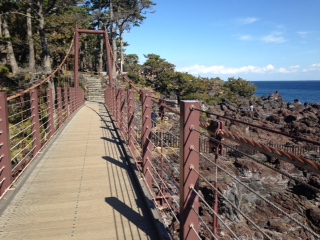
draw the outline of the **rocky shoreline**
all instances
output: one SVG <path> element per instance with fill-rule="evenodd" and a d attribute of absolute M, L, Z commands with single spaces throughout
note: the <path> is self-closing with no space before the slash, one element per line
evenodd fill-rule
<path fill-rule="evenodd" d="M 302 104 L 298 99 L 293 103 L 286 103 L 278 92 L 260 98 L 255 97 L 249 101 L 245 99 L 238 99 L 241 104 L 237 105 L 224 98 L 220 105 L 210 106 L 204 104 L 203 108 L 215 114 L 229 117 L 225 121 L 226 129 L 240 136 L 265 144 L 275 144 L 293 146 L 314 146 L 314 144 L 305 142 L 295 138 L 283 136 L 240 124 L 229 119 L 234 119 L 260 126 L 266 128 L 276 130 L 291 136 L 309 139 L 316 142 L 320 142 L 320 107 L 319 103 Z M 251 157 L 289 174 L 299 181 L 292 180 L 264 166 L 241 154 L 236 154 L 218 158 L 220 165 L 229 172 L 236 176 L 262 196 L 289 212 L 291 217 L 306 224 L 316 233 L 320 234 L 320 176 L 298 168 L 287 162 L 261 154 L 255 154 Z M 263 235 L 252 228 L 244 218 L 227 203 L 226 199 L 236 205 L 266 232 L 273 239 L 316 239 L 313 235 L 301 228 L 289 218 L 278 213 L 269 205 L 260 201 L 257 197 L 224 174 L 220 172 L 220 178 L 218 173 L 219 190 L 224 194 L 219 197 L 219 212 L 222 217 L 239 236 L 247 236 L 242 239 L 265 239 Z M 213 204 L 213 192 L 205 181 L 201 181 L 200 190 L 206 200 Z M 302 156 L 320 162 L 320 151 L 306 151 Z M 209 164 L 203 163 L 201 167 L 205 176 L 213 176 L 214 168 Z M 224 227 L 221 227 L 220 234 L 225 236 L 221 239 L 233 239 L 227 232 Z M 209 219 L 210 211 L 203 205 L 203 215 L 208 217 L 208 223 L 212 224 Z M 210 239 L 210 235 L 204 230 L 203 235 L 204 239 Z M 308 184 L 318 191 L 306 188 L 302 183 Z M 218 117 L 210 116 L 210 118 L 216 119 Z M 249 108 L 252 103 L 253 109 Z M 214 183 L 214 178 L 210 182 Z"/>
<path fill-rule="evenodd" d="M 240 210 L 244 213 L 268 235 L 275 239 L 317 239 L 292 220 L 296 220 L 306 225 L 313 231 L 320 235 L 320 178 L 317 174 L 308 172 L 289 163 L 260 153 L 253 153 L 240 146 L 240 150 L 250 156 L 234 151 L 219 157 L 219 166 L 239 179 L 257 193 L 255 194 L 248 190 L 223 172 L 218 171 L 218 188 L 221 193 L 218 199 L 219 203 L 219 214 L 223 220 L 242 239 L 266 239 L 261 232 L 257 231 L 229 202 L 233 203 Z M 278 91 L 270 96 L 256 97 L 249 99 L 239 97 L 238 102 L 241 104 L 235 104 L 224 98 L 221 103 L 214 106 L 202 103 L 202 109 L 216 115 L 207 114 L 205 121 L 218 119 L 225 121 L 225 128 L 233 133 L 242 137 L 268 145 L 284 145 L 290 147 L 305 147 L 303 157 L 320 162 L 320 146 L 302 141 L 291 136 L 309 139 L 316 142 L 320 142 L 320 107 L 319 103 L 302 104 L 298 100 L 293 103 L 286 103 Z M 212 164 L 201 160 L 200 167 L 203 175 L 207 177 L 207 181 L 199 180 L 199 192 L 211 207 L 214 203 L 214 192 L 210 184 L 215 185 L 215 168 Z M 212 226 L 212 212 L 205 204 L 201 204 L 200 214 L 208 226 Z M 232 119 L 279 131 L 289 136 L 284 136 L 276 134 L 233 121 Z M 277 211 L 267 203 L 258 198 L 257 194 L 277 205 L 290 215 L 286 216 Z M 220 239 L 234 239 L 228 231 L 220 222 L 219 227 Z M 204 239 L 211 239 L 211 234 L 202 223 L 200 236 Z M 173 221 L 166 220 L 175 233 L 179 232 L 179 225 Z M 178 166 L 178 161 L 175 154 L 166 156 Z M 173 125 L 170 129 L 178 135 L 178 127 Z M 175 115 L 169 114 L 168 124 Z M 208 158 L 213 159 L 214 154 L 207 154 Z M 281 172 L 291 175 L 292 179 L 285 176 Z M 219 118 L 215 115 L 227 117 L 228 119 Z M 309 185 L 314 189 L 306 188 L 305 184 Z M 225 141 L 226 145 L 233 143 Z M 280 172 L 275 171 L 271 168 L 280 170 Z M 252 158 L 259 160 L 254 162 Z M 252 103 L 253 109 L 249 108 Z"/>
<path fill-rule="evenodd" d="M 320 142 L 320 104 L 316 103 L 302 104 L 298 99 L 293 103 L 288 103 L 284 101 L 279 92 L 261 97 L 255 97 L 250 100 L 239 97 L 239 105 L 233 103 L 227 99 L 223 99 L 221 104 L 214 106 L 209 106 L 204 104 L 206 109 L 211 112 L 236 119 L 256 124 L 257 125 L 272 129 L 276 129 L 291 136 L 308 138 Z M 264 142 L 267 141 L 282 144 L 304 144 L 294 139 L 286 138 L 279 138 L 279 136 L 265 136 L 266 140 L 263 140 L 264 134 L 260 131 L 258 129 L 255 135 L 253 131 L 250 136 L 255 139 L 259 134 L 259 139 Z M 228 119 L 226 124 L 231 129 L 233 124 Z M 249 102 L 252 101 L 253 111 L 250 111 L 250 107 Z"/>

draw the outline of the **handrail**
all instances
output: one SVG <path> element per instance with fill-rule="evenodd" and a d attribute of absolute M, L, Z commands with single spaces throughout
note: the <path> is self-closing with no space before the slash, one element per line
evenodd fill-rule
<path fill-rule="evenodd" d="M 320 164 L 312 160 L 297 155 L 292 152 L 287 152 L 282 149 L 262 144 L 252 140 L 240 137 L 222 128 L 222 120 L 217 123 L 218 128 L 214 130 L 206 123 L 200 122 L 199 117 L 191 117 L 194 112 L 201 112 L 192 104 L 187 107 L 180 106 L 180 110 L 169 106 L 161 99 L 153 97 L 152 93 L 142 90 L 138 90 L 139 98 L 133 98 L 133 89 L 126 90 L 122 88 L 113 87 L 105 89 L 105 102 L 108 109 L 129 148 L 137 166 L 143 176 L 156 208 L 165 216 L 166 220 L 173 219 L 180 224 L 180 239 L 197 239 L 196 235 L 203 237 L 204 232 L 199 232 L 197 220 L 203 225 L 202 231 L 207 231 L 208 238 L 215 239 L 219 238 L 218 228 L 223 228 L 237 240 L 237 232 L 232 229 L 225 223 L 218 210 L 219 204 L 218 198 L 223 198 L 224 204 L 230 204 L 233 210 L 242 215 L 246 213 L 235 203 L 230 201 L 218 187 L 219 175 L 229 178 L 242 185 L 255 194 L 264 202 L 284 217 L 289 219 L 315 237 L 320 237 L 309 226 L 291 217 L 284 207 L 269 200 L 258 191 L 242 182 L 241 178 L 225 170 L 223 161 L 218 162 L 218 158 L 227 157 L 225 149 L 231 149 L 245 156 L 251 161 L 261 165 L 261 171 L 272 171 L 290 179 L 316 193 L 320 192 L 317 188 L 299 179 L 287 172 L 258 159 L 253 154 L 247 155 L 236 147 L 226 144 L 224 140 L 230 140 L 255 152 L 260 152 L 286 161 L 313 174 L 320 174 Z M 194 200 L 187 199 L 188 204 L 184 207 L 181 192 L 190 190 L 195 194 L 193 198 L 198 198 L 202 205 L 202 209 L 206 209 L 213 204 L 209 211 L 213 219 L 213 229 L 202 217 Z M 258 231 L 267 239 L 272 239 L 273 235 L 258 224 L 249 215 L 244 216 L 254 229 Z M 185 151 L 189 157 L 191 152 L 201 156 L 201 160 L 196 163 L 189 163 L 179 164 L 179 159 Z M 207 191 L 205 187 L 201 187 L 201 182 L 209 183 L 215 203 L 207 203 L 208 199 L 197 191 L 202 190 Z M 193 180 L 193 183 L 182 183 L 184 178 L 177 178 L 184 174 L 190 178 L 191 172 L 195 173 L 200 180 Z M 186 131 L 187 140 L 193 141 L 190 146 L 182 142 L 181 135 L 176 135 L 180 124 L 180 131 Z M 192 237 L 186 237 L 191 229 L 188 220 L 182 217 L 189 214 L 196 216 L 193 220 Z M 196 129 L 195 126 L 200 126 L 208 130 L 209 136 L 202 131 Z M 204 160 L 213 165 L 209 167 L 207 163 L 198 170 L 196 164 L 202 165 Z M 150 112 L 159 110 L 158 119 L 154 118 Z M 190 127 L 182 122 L 194 119 Z M 197 132 L 201 138 L 192 136 L 190 132 Z M 175 113 L 165 118 L 167 112 Z M 215 177 L 208 180 L 208 174 Z M 187 209 L 189 205 L 193 205 L 192 209 Z M 211 168 L 207 173 L 202 171 Z M 192 159 L 198 159 L 194 155 Z M 180 195 L 180 201 L 176 198 Z"/>
<path fill-rule="evenodd" d="M 39 82 L 39 83 L 34 85 L 29 88 L 11 96 L 7 97 L 7 101 L 9 101 L 11 100 L 19 97 L 26 93 L 27 93 L 36 88 L 40 86 L 51 79 L 61 68 L 65 62 L 67 58 L 68 58 L 70 53 L 73 46 L 74 41 L 73 39 L 66 54 L 64 58 L 57 68 L 48 76 L 44 79 Z"/>

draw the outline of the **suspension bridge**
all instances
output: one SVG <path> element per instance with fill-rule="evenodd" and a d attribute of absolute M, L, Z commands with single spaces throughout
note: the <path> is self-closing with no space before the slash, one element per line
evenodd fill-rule
<path fill-rule="evenodd" d="M 224 121 L 227 117 L 203 111 L 198 101 L 181 101 L 180 105 L 175 105 L 147 90 L 139 89 L 119 70 L 117 78 L 109 70 L 108 77 L 89 73 L 79 73 L 78 64 L 79 34 L 103 34 L 107 44 L 106 52 L 109 68 L 113 58 L 106 30 L 78 30 L 75 35 L 75 44 L 70 46 L 66 57 L 57 69 L 39 83 L 12 96 L 0 92 L 0 196 L 0 239 L 7 239 L 300 239 L 320 239 L 319 212 L 320 190 L 315 181 L 320 172 L 320 163 L 306 157 L 304 153 L 319 153 L 319 142 L 302 137 L 298 140 L 309 144 L 307 148 L 299 147 L 286 148 L 279 145 L 266 145 L 227 130 Z M 48 83 L 59 76 L 64 69 L 64 63 L 73 47 L 75 54 L 74 74 L 71 78 L 75 85 L 71 88 L 63 81 L 52 89 Z M 274 129 L 266 129 L 256 125 L 231 119 L 240 124 L 290 138 L 292 137 Z M 277 159 L 277 164 L 258 158 L 256 152 Z M 210 121 L 204 122 L 200 118 L 203 113 L 213 116 Z M 245 157 L 235 160 L 229 152 L 238 153 Z M 152 110 L 157 113 L 158 119 L 151 118 Z M 301 205 L 302 198 L 307 202 Z M 291 184 L 292 188 L 285 188 Z"/>

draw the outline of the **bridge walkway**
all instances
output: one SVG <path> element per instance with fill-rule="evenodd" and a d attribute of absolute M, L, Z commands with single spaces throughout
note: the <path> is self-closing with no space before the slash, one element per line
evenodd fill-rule
<path fill-rule="evenodd" d="M 146 209 L 138 188 L 121 149 L 120 145 L 110 118 L 103 104 L 95 102 L 87 102 L 65 127 L 47 150 L 42 152 L 43 156 L 33 163 L 33 170 L 25 180 L 21 178 L 9 192 L 12 200 L 8 202 L 6 207 L 1 206 L 3 210 L 0 214 L 0 239 L 7 240 L 30 239 L 34 240 L 65 239 L 89 240 L 100 239 L 157 239 L 150 216 Z M 24 181 L 23 185 L 19 182 Z"/>

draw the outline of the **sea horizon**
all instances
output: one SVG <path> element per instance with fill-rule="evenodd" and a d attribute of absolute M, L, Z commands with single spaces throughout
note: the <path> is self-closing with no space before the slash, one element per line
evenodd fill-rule
<path fill-rule="evenodd" d="M 265 95 L 268 96 L 276 91 L 280 92 L 280 96 L 287 102 L 294 102 L 297 98 L 302 104 L 315 102 L 319 104 L 320 102 L 320 80 L 267 80 L 263 81 L 262 79 L 258 81 L 249 81 L 253 84 L 258 88 L 255 95 L 261 97 Z"/>
<path fill-rule="evenodd" d="M 308 80 L 304 79 L 302 80 L 248 80 L 251 82 L 265 81 L 266 82 L 274 82 L 289 81 L 320 81 L 320 79 L 318 80 Z"/>

